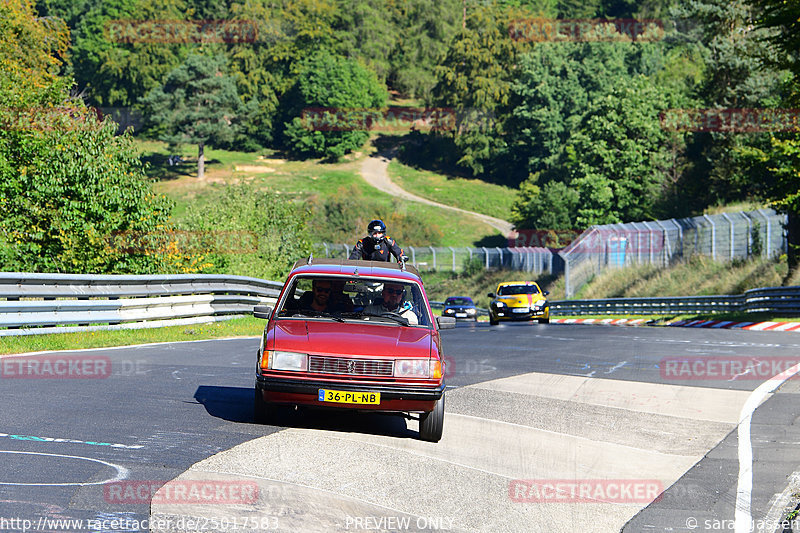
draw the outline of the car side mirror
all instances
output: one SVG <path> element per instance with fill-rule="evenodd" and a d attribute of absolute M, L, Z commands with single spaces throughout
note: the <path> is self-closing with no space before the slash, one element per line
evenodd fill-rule
<path fill-rule="evenodd" d="M 436 318 L 439 329 L 454 329 L 456 326 L 456 321 L 455 317 L 448 317 L 440 316 Z"/>
<path fill-rule="evenodd" d="M 268 306 L 256 305 L 253 309 L 253 317 L 263 319 L 268 319 L 272 311 L 272 307 Z"/>
<path fill-rule="evenodd" d="M 491 298 L 495 298 L 496 296 L 494 292 L 489 292 L 487 296 Z"/>
<path fill-rule="evenodd" d="M 543 291 L 543 295 L 546 296 L 550 295 L 549 294 L 549 291 Z"/>

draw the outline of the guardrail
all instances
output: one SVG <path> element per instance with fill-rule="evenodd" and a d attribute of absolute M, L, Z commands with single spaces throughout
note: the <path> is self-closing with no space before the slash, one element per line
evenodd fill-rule
<path fill-rule="evenodd" d="M 0 329 L 0 336 L 7 336 L 106 329 L 131 329 L 176 325 L 223 320 L 251 313 L 254 305 L 273 304 L 282 287 L 282 283 L 241 276 L 217 275 L 134 275 L 130 276 L 20 273 L 0 273 Z"/>
<path fill-rule="evenodd" d="M 551 315 L 586 315 L 619 314 L 636 315 L 659 314 L 704 314 L 730 312 L 752 313 L 757 312 L 772 312 L 783 316 L 800 315 L 800 287 L 769 287 L 750 290 L 741 295 L 729 295 L 677 297 L 621 298 L 585 300 L 562 300 L 550 302 Z"/>

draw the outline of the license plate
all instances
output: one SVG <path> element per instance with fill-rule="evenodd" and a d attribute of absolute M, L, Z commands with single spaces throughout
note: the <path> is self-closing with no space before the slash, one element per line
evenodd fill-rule
<path fill-rule="evenodd" d="M 458 317 L 463 318 L 467 317 L 467 314 L 465 313 L 456 313 L 455 316 Z"/>
<path fill-rule="evenodd" d="M 376 405 L 380 403 L 380 393 L 376 392 L 363 392 L 343 391 L 319 389 L 318 394 L 318 400 L 322 402 L 361 404 L 367 404 Z"/>
<path fill-rule="evenodd" d="M 531 311 L 527 308 L 516 308 L 512 309 L 513 314 L 514 313 L 527 313 Z"/>

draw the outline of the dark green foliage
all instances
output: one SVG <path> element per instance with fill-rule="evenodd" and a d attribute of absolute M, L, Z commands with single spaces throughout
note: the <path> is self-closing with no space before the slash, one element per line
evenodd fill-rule
<path fill-rule="evenodd" d="M 366 125 L 349 122 L 350 113 L 381 109 L 385 105 L 387 96 L 385 87 L 379 82 L 374 74 L 353 60 L 320 52 L 304 61 L 296 85 L 287 101 L 289 117 L 284 134 L 286 146 L 293 152 L 304 155 L 319 156 L 335 160 L 347 153 L 360 148 L 368 138 Z M 334 121 L 323 126 L 304 117 L 309 111 L 316 113 L 327 113 Z"/>

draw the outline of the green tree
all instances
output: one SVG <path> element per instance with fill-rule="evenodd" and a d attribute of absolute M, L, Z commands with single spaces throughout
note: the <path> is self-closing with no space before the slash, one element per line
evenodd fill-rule
<path fill-rule="evenodd" d="M 286 276 L 291 266 L 298 258 L 309 255 L 312 248 L 308 227 L 309 211 L 305 204 L 272 192 L 259 190 L 246 184 L 226 187 L 213 206 L 196 207 L 190 204 L 186 219 L 186 226 L 192 234 L 218 236 L 206 241 L 207 245 L 202 254 L 206 262 L 203 271 L 210 273 L 226 273 L 251 276 L 267 279 L 281 279 Z"/>
<path fill-rule="evenodd" d="M 570 229 L 574 227 L 576 213 L 580 200 L 579 191 L 568 187 L 566 183 L 559 181 L 550 181 L 540 187 L 535 183 L 539 175 L 532 175 L 520 185 L 520 189 L 511 210 L 511 220 L 517 228 L 554 229 Z"/>
<path fill-rule="evenodd" d="M 672 159 L 669 151 L 667 134 L 658 120 L 659 113 L 673 106 L 670 96 L 642 75 L 621 83 L 609 94 L 593 103 L 579 131 L 571 137 L 565 151 L 566 159 L 564 167 L 569 174 L 569 185 L 580 193 L 576 222 L 581 227 L 598 224 L 646 220 L 656 218 L 658 205 L 669 182 L 669 172 Z"/>
<path fill-rule="evenodd" d="M 81 101 L 68 98 L 71 79 L 56 77 L 68 40 L 66 27 L 51 19 L 40 19 L 29 1 L 15 0 L 0 5 L 0 124 L 0 234 L 0 269 L 40 272 L 86 272 L 109 273 L 153 272 L 163 270 L 165 264 L 152 248 L 121 249 L 110 245 L 114 235 L 125 233 L 139 235 L 161 230 L 168 219 L 170 206 L 166 199 L 154 194 L 129 137 L 115 135 L 117 127 L 112 121 L 99 122 L 96 115 L 88 110 Z"/>
<path fill-rule="evenodd" d="M 241 128 L 240 122 L 247 109 L 239 97 L 234 79 L 227 72 L 225 56 L 208 56 L 191 55 L 178 67 L 169 73 L 162 85 L 152 90 L 141 102 L 147 112 L 147 119 L 160 139 L 175 145 L 189 143 L 198 145 L 198 177 L 202 178 L 204 174 L 204 148 L 205 144 L 218 145 L 232 142 Z"/>
<path fill-rule="evenodd" d="M 385 86 L 378 81 L 376 75 L 354 60 L 331 55 L 323 50 L 304 61 L 296 85 L 287 97 L 288 120 L 284 134 L 286 147 L 296 153 L 337 159 L 350 151 L 360 148 L 368 138 L 368 124 L 362 121 L 362 117 L 367 117 L 384 107 L 387 97 Z M 333 122 L 322 123 L 309 117 L 309 113 Z"/>

